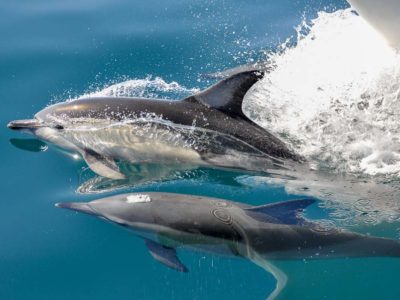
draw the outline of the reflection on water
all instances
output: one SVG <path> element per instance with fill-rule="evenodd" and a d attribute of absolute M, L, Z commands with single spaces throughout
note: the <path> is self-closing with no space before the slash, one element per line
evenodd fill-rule
<path fill-rule="evenodd" d="M 173 166 L 153 164 L 121 164 L 120 168 L 123 173 L 129 175 L 126 179 L 116 180 L 99 176 L 88 179 L 84 179 L 88 176 L 88 169 L 82 173 L 81 177 L 84 182 L 78 187 L 77 192 L 83 194 L 101 193 L 118 191 L 124 189 L 128 189 L 156 182 L 173 180 L 181 177 L 185 172 L 184 170 L 190 170 L 190 167 L 182 166 Z"/>
<path fill-rule="evenodd" d="M 47 150 L 48 146 L 43 142 L 39 140 L 35 139 L 23 139 L 13 138 L 9 140 L 12 145 L 17 148 L 23 150 L 33 152 L 42 152 Z"/>
<path fill-rule="evenodd" d="M 152 183 L 174 181 L 193 181 L 217 183 L 232 186 L 244 186 L 235 178 L 241 174 L 237 171 L 206 168 L 186 165 L 142 164 L 121 164 L 120 167 L 124 174 L 130 174 L 126 179 L 119 180 L 115 180 L 99 176 L 91 177 L 93 173 L 87 168 L 81 173 L 81 181 L 83 181 L 76 191 L 81 194 L 95 194 L 113 192 L 141 187 L 148 185 Z"/>
<path fill-rule="evenodd" d="M 130 174 L 127 179 L 115 180 L 97 176 L 91 178 L 92 174 L 87 168 L 81 175 L 82 183 L 77 190 L 78 193 L 85 194 L 109 193 L 143 187 L 152 183 L 162 183 L 170 181 L 193 181 L 222 184 L 232 186 L 245 186 L 255 188 L 262 186 L 283 187 L 288 194 L 313 197 L 320 200 L 320 206 L 328 211 L 330 219 L 327 223 L 333 223 L 340 226 L 353 226 L 378 224 L 384 222 L 394 223 L 400 219 L 400 191 L 396 182 L 380 182 L 368 177 L 361 178 L 314 171 L 298 166 L 295 170 L 279 169 L 272 170 L 268 173 L 259 173 L 230 170 L 225 170 L 184 165 L 136 164 L 121 164 L 121 170 L 126 174 Z"/>
<path fill-rule="evenodd" d="M 363 224 L 377 224 L 383 222 L 394 222 L 399 220 L 400 216 L 400 191 L 397 181 L 386 182 L 366 177 L 359 178 L 351 175 L 340 175 L 318 171 L 304 170 L 299 168 L 295 171 L 283 170 L 275 173 L 270 176 L 243 176 L 237 179 L 239 182 L 253 186 L 259 184 L 264 184 L 284 187 L 287 192 L 291 194 L 312 196 L 321 200 L 321 205 L 330 211 L 330 218 L 336 223 L 342 226 L 351 226 Z"/>

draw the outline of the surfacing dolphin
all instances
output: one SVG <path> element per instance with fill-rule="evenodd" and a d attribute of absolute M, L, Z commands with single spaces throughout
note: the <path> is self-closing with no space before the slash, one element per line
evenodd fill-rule
<path fill-rule="evenodd" d="M 249 259 L 271 272 L 277 279 L 277 286 L 270 298 L 275 297 L 282 289 L 286 282 L 286 275 L 268 261 L 270 260 L 305 259 L 319 259 L 343 257 L 400 257 L 400 243 L 394 240 L 363 235 L 336 229 L 325 229 L 317 223 L 306 220 L 299 214 L 306 208 L 316 202 L 311 199 L 302 199 L 257 206 L 252 206 L 220 199 L 189 195 L 147 192 L 139 194 L 125 194 L 104 198 L 86 203 L 60 203 L 55 206 L 81 212 L 101 218 L 129 229 L 144 239 L 147 247 L 153 258 L 171 268 L 186 273 L 188 268 L 178 259 L 176 248 L 184 248 Z"/>
<path fill-rule="evenodd" d="M 258 71 L 249 71 L 232 76 L 197 94 L 180 101 L 134 98 L 101 97 L 81 99 L 52 105 L 37 113 L 34 119 L 13 121 L 8 124 L 9 128 L 30 133 L 42 140 L 54 144 L 60 148 L 80 154 L 92 170 L 99 175 L 113 179 L 122 179 L 126 177 L 115 162 L 177 164 L 181 165 L 210 166 L 258 171 L 266 171 L 270 168 L 283 167 L 287 161 L 297 162 L 303 160 L 288 148 L 283 142 L 247 118 L 242 111 L 242 101 L 248 90 L 263 76 Z"/>

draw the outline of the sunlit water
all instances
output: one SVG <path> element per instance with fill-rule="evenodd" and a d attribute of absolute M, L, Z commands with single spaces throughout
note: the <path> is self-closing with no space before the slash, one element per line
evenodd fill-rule
<path fill-rule="evenodd" d="M 183 251 L 179 255 L 190 270 L 189 274 L 179 274 L 153 261 L 141 240 L 129 233 L 95 219 L 54 208 L 56 202 L 86 200 L 123 191 L 160 191 L 206 195 L 240 201 L 256 205 L 308 195 L 322 200 L 307 213 L 310 218 L 321 219 L 329 226 L 336 225 L 379 236 L 399 238 L 399 199 L 397 183 L 400 170 L 399 113 L 399 57 L 376 32 L 341 1 L 251 1 L 195 1 L 190 4 L 173 1 L 150 1 L 146 3 L 103 1 L 15 3 L 10 1 L 3 6 L 0 30 L 4 42 L 0 50 L 0 95 L 4 106 L 0 113 L 3 126 L 0 130 L 2 155 L 2 184 L 0 236 L 0 299 L 128 299 L 265 299 L 275 287 L 274 277 L 247 260 L 234 260 L 206 254 Z M 63 154 L 51 147 L 43 152 L 26 152 L 13 147 L 8 140 L 23 137 L 6 129 L 5 125 L 9 120 L 28 118 L 48 104 L 89 96 L 131 96 L 181 99 L 211 84 L 202 75 L 260 59 L 269 61 L 274 69 L 246 96 L 245 111 L 258 123 L 280 137 L 309 161 L 309 167 L 294 173 L 278 174 L 268 177 L 202 168 L 196 170 L 174 169 L 157 165 L 138 165 L 122 166 L 135 175 L 126 180 L 118 182 L 95 176 L 79 158 Z M 277 266 L 287 274 L 288 283 L 280 296 L 284 299 L 396 299 L 400 292 L 398 285 L 399 259 L 365 259 L 280 262 Z"/>

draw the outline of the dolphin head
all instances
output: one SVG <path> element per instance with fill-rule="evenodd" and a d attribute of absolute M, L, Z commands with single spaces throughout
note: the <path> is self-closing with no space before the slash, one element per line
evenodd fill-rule
<path fill-rule="evenodd" d="M 83 101 L 79 100 L 76 100 L 58 103 L 47 107 L 37 113 L 36 113 L 35 117 L 42 122 L 48 124 L 55 124 L 60 123 L 73 122 L 82 117 L 87 117 L 94 108 L 90 101 Z"/>
<path fill-rule="evenodd" d="M 69 127 L 70 123 L 66 115 L 63 114 L 64 103 L 49 106 L 35 114 L 33 119 L 11 121 L 8 125 L 9 129 L 15 130 L 34 135 L 35 136 L 43 141 L 48 142 L 67 150 L 78 152 L 75 145 L 64 138 L 64 129 Z"/>
<path fill-rule="evenodd" d="M 40 119 L 35 117 L 36 118 L 24 120 L 17 120 L 9 122 L 7 126 L 10 129 L 33 135 L 34 136 L 45 142 L 51 143 L 66 149 L 76 152 L 76 147 L 74 146 L 63 138 L 63 134 L 64 126 L 60 124 L 54 123 L 47 123 Z"/>
<path fill-rule="evenodd" d="M 39 138 L 51 142 L 55 142 L 50 139 L 55 135 L 60 134 L 62 135 L 64 129 L 78 127 L 82 125 L 86 126 L 88 124 L 92 125 L 108 123 L 113 113 L 118 113 L 119 107 L 112 109 L 109 106 L 114 102 L 104 98 L 88 98 L 58 103 L 47 107 L 36 113 L 33 119 L 27 120 L 19 120 L 13 121 L 8 124 L 9 129 L 19 130 L 33 134 Z"/>
<path fill-rule="evenodd" d="M 63 126 L 60 124 L 48 124 L 39 119 L 35 117 L 36 118 L 30 119 L 20 120 L 16 120 L 9 122 L 7 126 L 8 126 L 9 129 L 16 130 L 35 135 L 37 135 L 38 130 L 45 128 L 50 128 L 56 130 L 62 130 Z"/>
<path fill-rule="evenodd" d="M 64 129 L 64 125 L 61 118 L 57 117 L 57 114 L 55 113 L 58 109 L 59 104 L 58 104 L 47 107 L 40 111 L 35 115 L 33 119 L 19 120 L 15 120 L 8 123 L 8 128 L 11 129 L 34 135 L 43 140 L 47 141 L 52 142 L 51 137 L 60 133 Z"/>
<path fill-rule="evenodd" d="M 34 119 L 19 120 L 15 120 L 8 123 L 8 128 L 36 135 L 39 130 L 45 128 L 50 128 L 56 130 L 60 130 L 65 129 L 59 112 L 61 107 L 64 105 L 60 104 L 56 104 L 47 107 L 35 114 Z"/>
<path fill-rule="evenodd" d="M 149 224 L 154 223 L 153 214 L 152 216 L 151 209 L 152 200 L 149 194 L 123 194 L 104 198 L 88 202 L 71 202 L 57 203 L 56 207 L 68 209 L 102 218 L 122 226 L 129 227 L 133 229 L 140 227 L 143 227 L 143 224 Z"/>
<path fill-rule="evenodd" d="M 58 103 L 47 107 L 36 113 L 33 119 L 12 121 L 8 124 L 8 128 L 15 130 L 21 130 L 36 135 L 38 130 L 44 128 L 49 128 L 57 130 L 62 130 L 66 126 L 77 121 L 81 118 L 90 115 L 90 113 L 95 108 L 90 105 L 90 101 L 82 101 L 76 100 L 73 101 Z"/>

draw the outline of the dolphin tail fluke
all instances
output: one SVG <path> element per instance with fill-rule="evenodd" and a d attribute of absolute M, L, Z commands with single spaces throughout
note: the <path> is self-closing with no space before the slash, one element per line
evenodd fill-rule
<path fill-rule="evenodd" d="M 83 151 L 82 155 L 87 164 L 92 171 L 101 176 L 108 178 L 117 180 L 126 178 L 126 176 L 120 172 L 119 168 L 115 162 L 115 161 L 102 155 L 92 150 L 87 149 Z"/>

